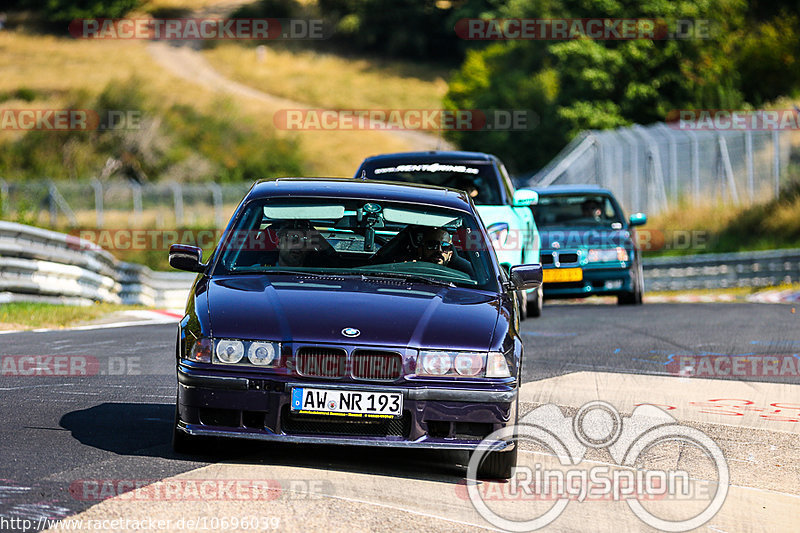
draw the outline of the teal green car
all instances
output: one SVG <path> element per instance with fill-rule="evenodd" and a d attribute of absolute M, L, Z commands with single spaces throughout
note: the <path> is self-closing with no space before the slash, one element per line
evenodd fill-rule
<path fill-rule="evenodd" d="M 515 265 L 539 263 L 540 251 L 539 233 L 530 206 L 536 203 L 539 195 L 531 189 L 515 189 L 503 163 L 494 155 L 477 152 L 447 151 L 431 151 L 384 154 L 367 158 L 361 164 L 354 177 L 360 179 L 390 181 L 439 186 L 466 191 L 475 205 L 478 213 L 487 229 L 499 262 L 507 273 Z M 541 289 L 536 289 L 520 295 L 520 316 L 538 317 L 541 313 L 543 299 Z"/>
<path fill-rule="evenodd" d="M 611 191 L 594 185 L 558 185 L 537 189 L 538 199 L 532 207 L 536 221 L 541 230 L 541 263 L 543 267 L 543 294 L 546 299 L 565 298 L 581 298 L 591 296 L 616 296 L 620 305 L 639 305 L 643 302 L 644 284 L 640 249 L 637 244 L 636 227 L 646 223 L 647 217 L 642 213 L 636 213 L 627 218 Z"/>

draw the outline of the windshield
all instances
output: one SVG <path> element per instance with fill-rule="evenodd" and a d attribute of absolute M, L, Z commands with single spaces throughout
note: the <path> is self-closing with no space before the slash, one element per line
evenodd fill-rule
<path fill-rule="evenodd" d="M 548 227 L 580 226 L 599 227 L 607 227 L 617 229 L 622 228 L 622 218 L 609 197 L 605 195 L 591 194 L 583 195 L 540 195 L 537 205 L 532 206 L 536 223 L 539 228 Z"/>
<path fill-rule="evenodd" d="M 498 205 L 502 204 L 498 178 L 492 165 L 487 163 L 463 162 L 454 161 L 419 163 L 411 163 L 380 161 L 361 167 L 368 179 L 373 179 L 439 186 L 462 190 L 468 193 L 476 205 Z"/>
<path fill-rule="evenodd" d="M 489 253 L 490 248 L 485 242 L 474 217 L 461 211 L 382 201 L 351 200 L 316 198 L 252 200 L 242 211 L 233 230 L 226 235 L 214 274 L 280 273 L 331 274 L 399 278 L 436 284 L 472 287 L 495 290 L 497 283 Z"/>

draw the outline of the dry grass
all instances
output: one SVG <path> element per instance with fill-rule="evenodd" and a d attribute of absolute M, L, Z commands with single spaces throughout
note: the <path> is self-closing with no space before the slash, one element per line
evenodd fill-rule
<path fill-rule="evenodd" d="M 48 36 L 28 35 L 17 32 L 0 32 L 0 93 L 28 87 L 37 93 L 37 99 L 30 103 L 18 100 L 9 100 L 0 104 L 0 108 L 65 107 L 74 91 L 83 91 L 95 97 L 111 80 L 125 80 L 135 76 L 143 82 L 147 93 L 153 95 L 164 105 L 185 104 L 207 113 L 213 113 L 219 101 L 219 93 L 177 77 L 155 64 L 147 50 L 147 43 L 139 41 L 88 41 Z M 408 143 L 384 132 L 368 131 L 339 131 L 335 132 L 303 132 L 299 139 L 309 175 L 350 176 L 364 157 L 383 152 L 407 150 L 411 147 Z M 236 99 L 237 105 L 258 129 L 266 131 L 274 130 L 272 116 L 277 109 L 258 100 L 242 97 Z M 14 138 L 21 132 L 0 130 L 0 142 Z M 278 130 L 277 136 L 289 134 Z"/>
<path fill-rule="evenodd" d="M 679 206 L 651 217 L 644 229 L 662 232 L 668 244 L 677 235 L 697 234 L 701 236 L 703 247 L 698 249 L 673 250 L 669 253 L 731 252 L 745 250 L 753 250 L 800 247 L 800 184 L 789 185 L 783 191 L 780 197 L 776 199 L 765 198 L 747 205 L 735 205 L 724 201 L 694 203 L 682 202 Z"/>
<path fill-rule="evenodd" d="M 61 328 L 96 319 L 117 311 L 132 309 L 137 309 L 141 307 L 102 303 L 86 306 L 63 305 L 19 302 L 0 305 L 0 330 L 11 330 L 37 328 Z"/>
<path fill-rule="evenodd" d="M 306 50 L 300 51 L 269 47 L 263 62 L 258 62 L 254 47 L 227 43 L 204 51 L 204 55 L 217 70 L 232 79 L 263 91 L 314 106 L 339 109 L 440 109 L 447 88 L 443 73 L 433 69 L 408 63 L 360 59 L 346 59 L 339 56 Z"/>

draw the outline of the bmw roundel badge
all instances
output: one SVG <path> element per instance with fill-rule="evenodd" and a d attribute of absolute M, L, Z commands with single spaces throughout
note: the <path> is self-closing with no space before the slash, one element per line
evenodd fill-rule
<path fill-rule="evenodd" d="M 361 332 L 358 329 L 349 327 L 348 328 L 344 328 L 341 333 L 346 337 L 354 338 L 359 336 Z"/>

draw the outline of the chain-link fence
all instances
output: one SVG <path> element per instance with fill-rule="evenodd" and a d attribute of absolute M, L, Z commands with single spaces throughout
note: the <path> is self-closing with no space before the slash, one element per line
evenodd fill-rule
<path fill-rule="evenodd" d="M 131 182 L 102 182 L 98 180 L 61 182 L 42 180 L 19 182 L 8 182 L 0 180 L 0 219 L 54 227 L 88 227 L 111 228 L 146 227 L 160 228 L 201 226 L 222 228 L 252 183 L 230 184 L 205 183 L 199 184 L 187 184 L 171 183 L 139 185 Z"/>
<path fill-rule="evenodd" d="M 792 149 L 791 133 L 784 131 L 699 131 L 674 129 L 663 122 L 648 126 L 635 126 L 604 131 L 584 131 L 577 137 L 548 165 L 529 179 L 527 185 L 540 187 L 556 184 L 596 184 L 610 189 L 628 212 L 644 212 L 653 214 L 675 205 L 681 200 L 704 201 L 730 201 L 734 203 L 746 203 L 776 195 L 786 178 Z"/>

